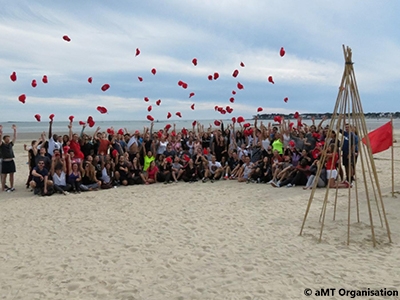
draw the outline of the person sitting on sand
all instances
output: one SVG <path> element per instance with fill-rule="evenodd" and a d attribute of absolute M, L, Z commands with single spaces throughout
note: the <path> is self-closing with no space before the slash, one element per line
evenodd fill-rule
<path fill-rule="evenodd" d="M 181 177 L 185 171 L 181 163 L 180 162 L 180 158 L 177 156 L 176 156 L 173 163 L 172 162 L 172 167 L 171 169 L 172 173 L 171 174 L 173 179 L 176 184 L 178 181 Z"/>
<path fill-rule="evenodd" d="M 50 172 L 51 176 L 52 174 L 53 186 L 54 190 L 62 194 L 67 195 L 71 189 L 71 185 L 67 184 L 66 175 L 66 165 L 64 157 L 61 158 L 61 163 L 57 162 L 57 160 L 56 156 L 52 156 L 52 164 Z M 64 154 L 67 155 L 69 154 Z"/>
<path fill-rule="evenodd" d="M 81 191 L 80 187 L 82 176 L 78 163 L 73 163 L 71 158 L 68 156 L 71 154 L 67 154 L 68 168 L 69 171 L 68 178 L 67 182 L 72 186 L 72 191 L 75 193 L 80 193 Z"/>
<path fill-rule="evenodd" d="M 114 174 L 115 180 L 117 184 L 121 184 L 125 186 L 129 185 L 128 184 L 129 173 L 129 169 L 126 163 L 125 162 L 125 158 L 122 154 L 121 156 L 117 153 L 116 157 L 115 170 Z"/>
<path fill-rule="evenodd" d="M 131 178 L 128 180 L 130 185 L 138 184 L 142 184 L 145 182 L 145 178 L 142 171 L 143 169 L 141 165 L 140 164 L 139 159 L 138 157 L 134 157 L 132 161 L 132 164 L 130 170 Z"/>
<path fill-rule="evenodd" d="M 82 164 L 80 167 L 82 176 L 80 187 L 80 190 L 85 191 L 97 191 L 98 189 L 101 185 L 101 181 L 97 180 L 96 175 L 95 168 L 91 163 L 87 162 L 84 163 L 84 168 L 82 168 Z"/>
<path fill-rule="evenodd" d="M 186 182 L 192 183 L 197 181 L 198 179 L 197 173 L 197 169 L 195 165 L 194 164 L 193 159 L 190 159 L 184 169 L 185 172 L 184 173 L 182 177 L 185 183 Z"/>
<path fill-rule="evenodd" d="M 208 162 L 208 169 L 205 170 L 205 175 L 202 180 L 204 182 L 208 179 L 212 180 L 210 181 L 213 182 L 215 181 L 213 180 L 219 180 L 221 177 L 223 173 L 223 169 L 220 163 L 221 162 L 216 161 L 216 156 L 214 155 L 211 156 L 211 161 Z"/>
<path fill-rule="evenodd" d="M 101 189 L 108 189 L 113 187 L 112 182 L 113 176 L 114 178 L 113 169 L 113 164 L 112 160 L 106 159 L 106 157 L 102 156 L 95 156 L 100 159 L 100 163 L 101 175 L 99 179 L 101 180 Z"/>
<path fill-rule="evenodd" d="M 306 184 L 303 188 L 304 190 L 313 188 L 316 178 L 317 171 L 320 164 L 320 160 L 315 160 L 312 164 L 310 168 L 310 171 L 311 175 L 310 175 Z M 325 187 L 327 182 L 327 174 L 325 166 L 323 164 L 317 183 L 317 187 Z"/>
<path fill-rule="evenodd" d="M 258 164 L 253 174 L 252 175 L 252 179 L 253 179 L 259 183 L 265 183 L 269 182 L 272 178 L 272 171 L 270 161 L 268 157 L 269 156 L 265 156 L 262 161 Z"/>
<path fill-rule="evenodd" d="M 146 185 L 157 183 L 157 175 L 159 170 L 156 164 L 154 159 L 153 161 L 151 161 L 150 165 L 147 169 L 146 173 L 144 175 L 145 180 L 144 181 Z"/>
<path fill-rule="evenodd" d="M 34 190 L 34 194 L 36 195 L 40 195 L 44 196 L 52 193 L 49 193 L 50 189 L 49 188 L 53 185 L 52 181 L 48 180 L 48 176 L 49 172 L 45 167 L 45 163 L 44 160 L 39 160 L 36 167 L 32 170 L 32 180 L 30 183 L 30 187 Z"/>
<path fill-rule="evenodd" d="M 254 167 L 254 165 L 251 161 L 250 157 L 248 156 L 247 155 L 244 159 L 244 163 L 241 168 L 241 173 L 238 178 L 238 182 L 250 182 L 251 176 L 254 171 L 255 171 L 253 167 Z"/>

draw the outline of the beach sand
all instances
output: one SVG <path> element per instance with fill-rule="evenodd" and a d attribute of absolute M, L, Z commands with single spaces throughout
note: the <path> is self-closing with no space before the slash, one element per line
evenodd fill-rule
<path fill-rule="evenodd" d="M 333 196 L 329 201 L 322 242 L 318 242 L 320 225 L 319 218 L 325 189 L 317 190 L 302 237 L 299 233 L 310 193 L 300 188 L 275 188 L 265 184 L 250 184 L 227 181 L 188 184 L 181 182 L 169 185 L 132 186 L 75 195 L 43 197 L 34 196 L 24 185 L 28 174 L 27 153 L 23 151 L 23 144 L 30 142 L 19 140 L 15 146 L 17 170 L 15 193 L 0 193 L 0 299 L 281 299 L 317 299 L 322 297 L 304 295 L 304 289 L 336 288 L 355 289 L 395 289 L 400 287 L 400 198 L 391 198 L 390 150 L 374 155 L 393 241 L 389 244 L 385 229 L 380 226 L 379 218 L 375 218 L 377 247 L 373 249 L 365 195 L 360 194 L 360 223 L 356 222 L 355 209 L 352 205 L 351 245 L 347 246 L 347 190 L 340 190 L 336 221 L 332 221 Z M 398 166 L 395 175 L 395 190 L 400 191 Z M 395 164 L 400 165 L 400 151 L 395 146 Z M 343 299 L 336 293 L 334 299 Z"/>

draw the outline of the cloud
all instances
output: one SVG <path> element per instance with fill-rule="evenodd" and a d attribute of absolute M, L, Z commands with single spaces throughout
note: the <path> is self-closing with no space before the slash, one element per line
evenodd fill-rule
<path fill-rule="evenodd" d="M 245 3 L 237 0 L 205 1 L 172 1 L 160 3 L 153 1 L 137 3 L 122 0 L 112 4 L 101 0 L 94 5 L 84 2 L 55 3 L 20 1 L 11 3 L 0 12 L 0 37 L 2 44 L 0 51 L 0 84 L 2 88 L 1 110 L 7 113 L 0 115 L 0 122 L 6 116 L 13 119 L 31 117 L 31 109 L 47 112 L 51 109 L 59 110 L 58 115 L 93 111 L 97 105 L 107 106 L 111 112 L 107 117 L 142 118 L 148 105 L 143 100 L 144 96 L 163 99 L 163 105 L 153 112 L 159 118 L 165 118 L 166 110 L 183 109 L 183 115 L 192 118 L 215 116 L 214 105 L 229 105 L 229 98 L 238 80 L 245 85 L 245 89 L 238 94 L 234 106 L 234 113 L 253 115 L 259 105 L 278 112 L 309 111 L 330 111 L 333 107 L 344 66 L 341 44 L 348 42 L 354 51 L 355 70 L 365 110 L 395 110 L 392 96 L 400 91 L 398 87 L 400 60 L 398 55 L 400 44 L 395 28 L 399 21 L 392 8 L 375 3 L 348 3 L 343 0 L 334 3 L 311 1 L 306 3 L 297 1 L 273 2 L 250 0 Z M 34 77 L 38 82 L 44 73 L 49 76 L 49 84 L 32 89 L 29 84 Z M 27 105 L 23 106 L 16 99 L 20 93 L 27 93 Z M 216 81 L 208 82 L 207 75 L 218 71 L 221 77 Z M 190 85 L 187 91 L 177 86 L 177 80 L 184 80 Z M 17 71 L 18 81 L 13 83 L 8 79 L 12 71 Z M 106 93 L 100 92 L 100 86 L 106 82 L 112 86 Z M 281 46 L 285 46 L 286 54 L 282 59 L 278 53 Z M 274 76 L 275 86 L 266 81 L 269 75 Z M 62 40 L 64 33 L 71 37 L 70 44 Z M 190 64 L 193 57 L 198 57 L 198 67 Z M 241 72 L 236 79 L 231 76 L 235 68 Z M 152 67 L 158 68 L 156 77 L 149 73 Z M 188 101 L 189 91 L 196 91 L 196 96 Z M 140 56 L 134 57 L 137 46 L 143 51 Z M 196 102 L 196 112 L 191 111 L 189 105 Z M 291 99 L 286 105 L 281 100 L 287 96 Z M 89 76 L 93 77 L 93 85 L 86 83 Z M 140 84 L 136 76 L 142 76 L 145 80 Z M 245 62 L 246 68 L 238 67 L 241 61 Z M 391 1 L 395 8 L 400 5 Z"/>

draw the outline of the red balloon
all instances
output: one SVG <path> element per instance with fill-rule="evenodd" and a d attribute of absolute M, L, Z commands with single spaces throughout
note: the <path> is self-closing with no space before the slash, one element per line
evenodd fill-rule
<path fill-rule="evenodd" d="M 89 77 L 88 80 L 88 81 L 91 85 L 92 81 L 92 77 Z"/>
<path fill-rule="evenodd" d="M 274 84 L 274 81 L 272 76 L 269 76 L 268 79 L 269 82 L 273 84 Z"/>
<path fill-rule="evenodd" d="M 213 79 L 216 80 L 219 78 L 219 73 L 215 72 L 213 76 Z"/>
<path fill-rule="evenodd" d="M 41 120 L 41 116 L 38 114 L 37 114 L 34 116 L 39 123 Z"/>
<path fill-rule="evenodd" d="M 136 52 L 135 57 L 139 55 L 141 52 L 139 48 L 136 48 Z"/>
<path fill-rule="evenodd" d="M 236 78 L 238 76 L 239 72 L 237 69 L 236 70 L 235 69 L 232 75 L 232 76 Z"/>
<path fill-rule="evenodd" d="M 142 77 L 138 77 L 138 79 L 141 83 L 143 80 L 143 78 Z"/>
<path fill-rule="evenodd" d="M 213 76 L 212 75 L 208 75 L 208 80 L 210 80 L 210 82 L 213 78 Z"/>
<path fill-rule="evenodd" d="M 98 106 L 97 109 L 101 114 L 103 114 L 107 113 L 107 109 L 106 108 L 102 106 Z"/>
<path fill-rule="evenodd" d="M 18 98 L 19 101 L 24 104 L 26 99 L 26 95 L 25 94 L 21 94 Z"/>
<path fill-rule="evenodd" d="M 273 122 L 276 122 L 281 123 L 282 119 L 281 120 L 281 116 L 275 116 L 273 120 L 275 121 Z"/>
<path fill-rule="evenodd" d="M 226 114 L 226 110 L 225 110 L 222 108 L 220 112 L 222 113 L 220 114 Z"/>
<path fill-rule="evenodd" d="M 181 118 L 182 116 L 180 112 L 176 112 L 176 115 Z"/>
<path fill-rule="evenodd" d="M 191 105 L 191 109 L 194 110 L 195 108 L 195 104 L 194 103 Z"/>
<path fill-rule="evenodd" d="M 300 118 L 298 117 L 300 116 L 298 112 L 295 112 L 294 114 L 294 118 L 296 119 Z"/>
<path fill-rule="evenodd" d="M 229 107 L 227 107 L 226 110 L 228 113 L 232 113 L 233 112 L 233 108 Z"/>
<path fill-rule="evenodd" d="M 172 114 L 169 112 L 168 111 L 167 118 L 167 119 L 171 118 Z"/>
<path fill-rule="evenodd" d="M 193 58 L 192 60 L 192 64 L 195 66 L 197 66 L 197 58 Z"/>
<path fill-rule="evenodd" d="M 240 123 L 244 122 L 246 120 L 241 116 L 240 115 L 237 119 L 237 122 Z"/>
<path fill-rule="evenodd" d="M 114 133 L 115 133 L 113 129 L 109 128 L 106 130 L 109 135 L 114 135 Z"/>
<path fill-rule="evenodd" d="M 241 67 L 245 67 L 245 65 L 242 61 L 240 64 Z"/>
<path fill-rule="evenodd" d="M 189 94 L 189 98 L 193 97 L 195 94 L 196 93 L 192 92 Z"/>
<path fill-rule="evenodd" d="M 178 81 L 178 86 L 182 86 L 184 82 L 181 80 Z"/>
<path fill-rule="evenodd" d="M 54 114 L 50 114 L 49 117 L 49 118 L 52 122 L 55 116 Z"/>
<path fill-rule="evenodd" d="M 86 123 L 82 121 L 79 121 L 79 125 L 83 125 L 81 126 L 86 125 Z"/>
<path fill-rule="evenodd" d="M 15 82 L 17 79 L 17 77 L 16 72 L 13 72 L 10 76 L 11 81 Z"/>
<path fill-rule="evenodd" d="M 188 88 L 188 84 L 184 82 L 182 84 L 182 88 L 187 89 Z"/>
<path fill-rule="evenodd" d="M 232 103 L 234 103 L 235 100 L 234 97 L 232 97 L 228 100 Z"/>
<path fill-rule="evenodd" d="M 152 109 L 152 106 L 150 106 L 152 105 L 148 106 L 147 110 L 148 110 L 149 113 Z"/>
<path fill-rule="evenodd" d="M 37 85 L 37 82 L 34 78 L 34 80 L 32 80 L 31 85 L 34 89 Z"/>
<path fill-rule="evenodd" d="M 71 40 L 67 35 L 64 35 L 63 37 L 63 41 L 64 40 L 68 42 L 72 41 Z"/>
<path fill-rule="evenodd" d="M 234 117 L 232 117 L 232 122 L 235 123 L 236 123 L 236 118 Z"/>
<path fill-rule="evenodd" d="M 149 98 L 148 97 L 144 97 L 144 101 L 147 102 L 149 101 Z"/>
<path fill-rule="evenodd" d="M 151 115 L 147 115 L 147 119 L 150 121 L 154 121 L 154 119 Z"/>
<path fill-rule="evenodd" d="M 48 82 L 47 74 L 46 76 L 45 74 L 42 78 L 42 82 L 45 84 L 49 83 Z"/>
<path fill-rule="evenodd" d="M 101 90 L 105 92 L 106 91 L 110 88 L 110 85 L 108 84 L 104 84 L 101 88 Z"/>
<path fill-rule="evenodd" d="M 92 116 L 89 116 L 87 120 L 87 122 L 90 128 L 94 126 L 95 125 L 95 121 L 94 121 Z"/>
<path fill-rule="evenodd" d="M 244 126 L 242 127 L 247 128 L 251 126 L 251 124 L 250 123 L 246 123 L 242 125 Z"/>
<path fill-rule="evenodd" d="M 215 126 L 219 126 L 222 124 L 217 120 L 214 121 Z"/>
<path fill-rule="evenodd" d="M 288 97 L 285 97 L 284 100 L 285 103 L 289 102 L 288 101 Z"/>
<path fill-rule="evenodd" d="M 159 98 L 156 102 L 156 104 L 158 107 L 161 103 L 161 100 Z"/>
<path fill-rule="evenodd" d="M 281 47 L 280 51 L 280 55 L 282 58 L 285 54 L 285 50 L 284 47 Z"/>
<path fill-rule="evenodd" d="M 236 93 L 236 91 L 234 90 L 232 90 L 232 94 L 235 95 Z"/>
<path fill-rule="evenodd" d="M 259 112 L 263 111 L 263 108 L 262 107 L 258 107 L 257 112 Z"/>
<path fill-rule="evenodd" d="M 237 88 L 240 90 L 245 88 L 244 87 L 239 81 L 237 84 Z"/>
<path fill-rule="evenodd" d="M 71 115 L 72 116 L 69 116 L 70 123 L 71 122 L 73 122 L 74 118 L 75 117 Z"/>
<path fill-rule="evenodd" d="M 170 124 L 166 124 L 165 129 L 168 131 L 171 127 L 171 125 Z"/>
<path fill-rule="evenodd" d="M 192 124 L 193 127 L 196 126 L 197 122 L 195 119 Z"/>
<path fill-rule="evenodd" d="M 152 74 L 155 75 L 156 75 L 156 71 L 157 72 L 155 68 L 154 67 L 151 71 Z"/>

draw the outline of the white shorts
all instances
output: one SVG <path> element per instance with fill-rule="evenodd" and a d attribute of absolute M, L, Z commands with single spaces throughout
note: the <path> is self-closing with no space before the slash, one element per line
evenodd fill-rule
<path fill-rule="evenodd" d="M 327 178 L 328 180 L 332 178 L 332 179 L 336 179 L 338 174 L 336 169 L 332 170 L 328 170 L 326 171 L 327 173 Z"/>

